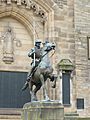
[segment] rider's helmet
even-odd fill
[[[45,46],[49,43],[49,42],[50,41],[46,40],[42,43],[44,47]]]
[[[41,42],[38,38],[35,42],[35,46],[39,48],[40,48]]]

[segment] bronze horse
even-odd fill
[[[41,88],[42,85],[43,89],[43,92],[44,100],[50,100],[47,93],[46,89],[45,82],[48,78],[52,81],[54,81],[54,84],[53,87],[57,86],[56,85],[56,79],[54,80],[54,75],[51,73],[53,73],[53,69],[51,65],[47,62],[49,62],[48,55],[48,53],[53,50],[55,50],[54,47],[55,49],[55,44],[51,43],[47,42],[49,43],[44,43],[44,45],[41,51],[42,57],[41,55],[40,61],[38,65],[35,69],[31,79],[29,83],[29,87],[31,96],[31,101],[37,101],[37,96],[36,95],[37,91]],[[33,90],[33,86],[35,86],[35,87]]]

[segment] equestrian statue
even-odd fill
[[[28,72],[27,79],[22,89],[23,92],[27,87],[29,87],[31,96],[31,101],[37,101],[37,97],[36,94],[38,90],[42,87],[43,87],[43,92],[44,100],[50,100],[46,90],[45,81],[48,79],[53,82],[54,80],[54,85],[51,87],[55,88],[56,86],[56,81],[55,77],[53,73],[53,69],[49,59],[49,55],[47,55],[51,52],[49,51],[55,51],[55,44],[53,43],[49,43],[51,42],[46,41],[43,43],[43,47],[41,47],[41,42],[40,40],[36,40],[35,43],[35,47],[31,49],[29,53],[28,52],[28,57],[31,57],[32,59],[31,65],[32,67],[30,72]],[[35,85],[35,87],[33,90],[33,85]]]

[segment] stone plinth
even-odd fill
[[[36,102],[26,103],[23,108],[22,117],[23,120],[64,120],[64,108],[59,101],[51,101],[47,102],[43,101],[38,101],[40,102]]]

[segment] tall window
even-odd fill
[[[64,72],[66,73],[62,73],[62,94],[63,104],[66,105],[70,105],[70,73],[68,72]]]

